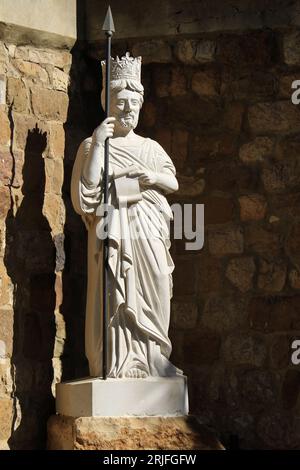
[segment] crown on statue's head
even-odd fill
[[[126,79],[141,82],[141,64],[142,60],[141,56],[135,58],[130,56],[130,52],[126,52],[126,54],[120,59],[117,55],[116,59],[111,58],[111,70],[110,81]],[[106,61],[101,61],[103,77],[103,82],[105,79]]]

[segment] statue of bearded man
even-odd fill
[[[103,218],[101,212],[103,170],[104,166],[104,144],[106,139],[110,138],[109,151],[109,203],[111,210],[109,229],[109,266],[108,275],[109,295],[108,342],[109,346],[108,363],[108,376],[115,378],[144,378],[150,376],[175,376],[183,373],[169,362],[171,345],[168,335],[170,315],[170,301],[172,294],[172,273],[174,265],[170,255],[169,222],[173,215],[165,195],[179,189],[174,166],[170,158],[161,146],[152,139],[139,136],[134,131],[138,123],[139,115],[143,102],[143,87],[140,80],[141,70],[141,57],[133,59],[127,52],[125,57],[112,59],[110,90],[111,96],[110,116],[95,129],[92,136],[83,141],[79,148],[73,170],[71,191],[73,206],[81,216],[88,230],[88,280],[86,313],[85,346],[91,377],[102,377],[102,311],[103,241],[99,235]],[[106,93],[102,91],[102,106]],[[134,219],[134,224],[129,222]]]

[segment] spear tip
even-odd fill
[[[105,19],[103,25],[102,30],[104,31],[108,31],[115,32],[115,30],[114,23],[110,6],[108,6],[108,7]]]

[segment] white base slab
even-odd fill
[[[166,416],[171,417],[188,415],[188,401],[187,380],[186,376],[180,376],[176,377],[149,377],[145,379],[117,379],[109,378],[105,381],[98,378],[89,378],[81,380],[62,383],[56,385],[56,410],[60,415],[75,417],[111,417],[116,416],[120,417],[133,416],[139,417],[152,416]]]

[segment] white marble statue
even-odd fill
[[[109,172],[110,176],[109,203],[113,207],[109,231],[109,318],[108,323],[109,359],[108,377],[119,378],[144,378],[150,376],[168,377],[183,374],[169,360],[171,345],[168,335],[170,315],[170,299],[172,295],[172,273],[174,265],[169,252],[169,221],[173,216],[165,195],[178,189],[174,166],[170,158],[161,146],[152,139],[139,136],[134,131],[138,123],[139,113],[143,103],[143,87],[141,83],[141,57],[133,59],[127,52],[125,57],[112,59],[111,78],[111,98],[110,117],[106,119],[96,128],[91,137],[83,141],[78,150],[72,177],[72,199],[75,210],[82,216],[88,230],[88,282],[86,316],[85,345],[91,377],[102,377],[102,285],[103,267],[102,262],[101,217],[102,179],[104,163],[104,142],[108,136],[110,140]],[[154,229],[148,234],[149,222]],[[136,230],[144,236],[136,237]],[[129,222],[132,218],[136,219],[134,225]],[[104,97],[103,89],[102,106]]]

